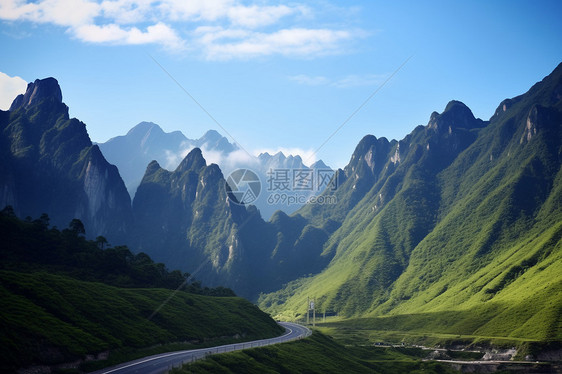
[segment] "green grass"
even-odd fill
[[[483,346],[491,345],[508,347],[522,345],[523,343],[536,342],[530,339],[501,337],[503,336],[479,335],[467,333],[448,332],[446,328],[438,327],[452,317],[461,321],[469,316],[447,312],[442,315],[437,313],[424,315],[403,315],[392,317],[349,319],[337,322],[322,323],[318,325],[320,330],[334,337],[345,344],[371,344],[378,343],[401,344],[418,344],[428,346],[443,346],[450,347],[456,345],[470,346],[474,345]]]
[[[388,158],[399,148],[397,144],[384,148],[368,136],[359,144],[346,171],[348,178],[336,193],[351,207],[344,216],[332,212],[335,208],[316,212],[320,217],[340,220],[341,225],[329,238],[324,247],[324,256],[332,256],[329,265],[319,273],[290,283],[280,290],[260,297],[259,305],[279,319],[302,319],[309,297],[315,299],[317,310],[335,312],[342,318],[355,319],[367,316],[381,325],[371,330],[383,332],[383,336],[426,337],[430,342],[448,341],[457,336],[469,342],[534,342],[562,342],[562,160],[560,156],[562,133],[562,101],[553,100],[553,91],[562,81],[562,65],[552,75],[512,102],[510,109],[493,117],[487,127],[466,129],[453,126],[451,131],[440,132],[428,127],[418,127],[400,143],[401,162],[395,163]],[[371,152],[384,152],[380,163],[371,172],[366,168]],[[301,214],[310,219],[313,208],[304,208]],[[537,126],[531,138],[527,138],[528,126]],[[353,204],[349,203],[353,193],[356,199]]]
[[[0,271],[0,295],[3,305],[0,315],[2,369],[8,370],[32,364],[54,364],[109,350],[120,349],[137,349],[175,342],[181,342],[194,344],[231,338],[239,340],[252,340],[279,335],[281,330],[269,316],[247,301],[234,297],[211,297],[191,294],[180,291],[163,306],[174,291],[162,289],[128,289],[118,288],[99,283],[79,281],[65,276],[42,273],[21,273],[10,271]],[[148,319],[157,310],[153,317]]]
[[[211,356],[205,360],[193,363],[171,371],[175,374],[234,373],[255,374],[270,373],[377,373],[455,373],[447,365],[433,362],[424,362],[420,360],[419,352],[396,348],[354,347],[345,347],[333,339],[319,332],[314,332],[311,338],[295,342],[225,354]]]

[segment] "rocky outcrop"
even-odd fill
[[[62,228],[66,227],[73,218],[78,218],[84,223],[88,237],[104,236],[115,243],[122,243],[132,222],[132,216],[130,199],[116,167],[107,162],[96,145],[92,145],[84,123],[74,118],[69,118],[68,108],[62,101],[61,89],[53,77],[29,83],[26,93],[16,98],[7,114],[0,116],[0,144],[5,145],[0,160],[0,170],[7,171],[0,176],[0,204],[13,206],[18,216],[23,217],[27,216],[36,217],[43,213],[49,214],[52,224]]]
[[[204,274],[197,277],[212,285],[224,284],[240,256],[240,242],[235,228],[246,211],[244,207],[231,203],[227,197],[226,185],[219,167],[214,164],[207,166],[200,149],[196,148],[190,152],[173,172],[164,169],[155,161],[150,163],[133,202],[133,209],[136,219],[137,233],[134,247],[147,253],[155,259],[191,272],[202,263],[208,263]]]
[[[52,100],[58,103],[62,103],[62,92],[56,79],[50,77],[45,79],[38,79],[33,82],[28,84],[25,94],[21,94],[17,96],[10,107],[9,111],[14,111],[20,108],[26,109],[34,105],[36,105],[45,100]]]
[[[427,127],[442,133],[446,132],[450,134],[454,129],[459,128],[467,129],[484,127],[487,124],[483,121],[475,118],[471,110],[462,102],[453,100],[448,103],[444,111],[440,114],[436,112],[432,113]]]

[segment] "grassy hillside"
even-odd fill
[[[79,281],[66,276],[43,273],[21,273],[10,271],[0,271],[0,295],[3,305],[0,313],[1,361],[4,369],[20,367],[36,363],[54,364],[117,348],[128,347],[139,348],[171,342],[189,342],[196,343],[224,337],[234,337],[245,340],[275,336],[280,333],[280,329],[274,321],[252,304],[240,298],[232,297],[211,297],[192,294],[181,291],[177,293],[166,303],[174,291],[162,289],[126,289],[109,286],[101,283]]]
[[[231,290],[220,287],[214,289],[202,288],[198,282],[189,281],[188,274],[168,270],[161,264],[155,263],[144,253],[133,255],[125,246],[109,247],[103,237],[93,241],[84,239],[84,226],[78,221],[73,221],[68,229],[60,230],[49,227],[49,217],[44,214],[39,219],[22,221],[15,217],[11,208],[0,211],[0,233],[4,243],[0,250],[0,297],[2,301],[0,312],[0,371],[8,371],[34,364],[56,364],[83,358],[88,354],[119,350],[129,352],[156,345],[178,342],[196,344],[221,339],[247,340],[278,335],[283,331],[271,318],[246,300],[235,297]]]
[[[419,127],[391,150],[384,166],[377,169],[372,147],[368,152],[361,143],[345,172],[348,178],[337,193],[342,196],[362,190],[362,196],[349,212],[324,247],[324,255],[334,256],[329,265],[319,274],[293,282],[282,290],[261,297],[259,304],[283,318],[294,319],[305,314],[307,297],[315,298],[318,311],[335,311],[342,317],[387,317],[402,321],[391,328],[404,332],[468,335],[473,339],[505,339],[541,341],[562,341],[562,102],[559,92],[562,85],[562,64],[554,72],[523,95],[503,102],[487,125],[474,119],[467,108],[456,102],[450,103],[442,114],[433,113],[427,127]],[[361,184],[362,179],[370,181],[370,190]]]
[[[197,362],[172,371],[173,374],[242,373],[246,374],[279,373],[332,373],[336,374],[345,373],[383,373],[387,374],[400,373],[456,373],[446,365],[433,362],[422,362],[419,356],[415,356],[419,351],[412,351],[395,348],[345,347],[332,339],[316,331],[311,338],[301,341],[225,354],[210,357],[203,361]]]

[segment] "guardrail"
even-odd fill
[[[298,340],[309,337],[313,332],[308,328],[299,324],[293,323],[279,323],[288,331],[283,335],[279,337],[266,339],[255,341],[242,343],[238,343],[220,346],[194,350],[191,357],[187,357],[183,360],[175,362],[168,366],[168,372],[174,368],[180,368],[184,365],[200,360],[212,355],[237,351],[254,348],[262,347]],[[293,337],[289,337],[293,332],[292,327],[304,330],[304,334]]]

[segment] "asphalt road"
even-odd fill
[[[164,373],[175,367],[201,359],[209,355],[265,346],[275,344],[301,339],[310,335],[311,331],[307,328],[301,325],[285,322],[278,323],[286,329],[285,334],[279,337],[248,342],[232,344],[214,347],[174,352],[160,354],[143,358],[118,365],[113,367],[107,368],[94,372],[94,374],[127,374],[138,373],[149,374]]]

